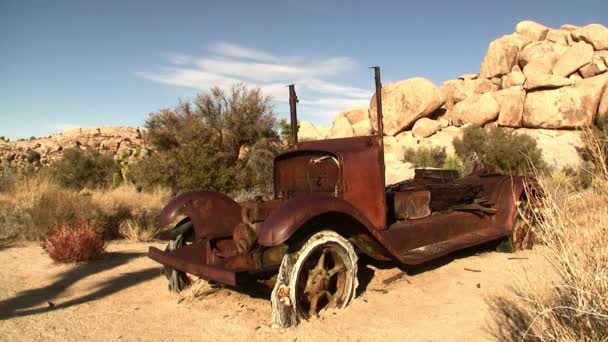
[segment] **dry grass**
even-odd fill
[[[160,228],[154,219],[145,214],[139,217],[131,219],[127,219],[119,224],[119,232],[122,237],[132,242],[146,242],[154,240],[160,232]]]
[[[145,229],[150,231],[142,234],[154,235],[151,228],[159,212],[170,197],[170,193],[162,189],[149,192],[139,192],[132,186],[123,186],[109,190],[87,190],[79,192],[61,187],[43,177],[34,177],[19,180],[11,190],[0,194],[0,241],[13,239],[38,240],[45,238],[50,228],[62,225],[71,225],[77,222],[84,221],[93,222],[99,226],[105,237],[110,239],[120,237],[119,230],[121,223],[127,220],[134,220],[140,227],[145,224]]]
[[[195,301],[200,300],[211,295],[215,294],[225,288],[219,284],[214,284],[207,281],[203,279],[198,278],[193,280],[189,287],[180,292],[179,294],[182,300]]]
[[[596,166],[591,187],[584,192],[577,192],[575,185],[562,175],[538,177],[544,196],[533,201],[536,211],[527,219],[536,222],[535,231],[536,241],[544,246],[541,251],[554,268],[558,276],[556,281],[550,282],[548,287],[529,276],[522,276],[519,287],[514,290],[518,299],[496,298],[492,301],[497,314],[497,324],[503,328],[496,334],[500,340],[581,341],[608,341],[608,243],[606,239],[608,235],[608,165],[597,140],[591,138],[587,143],[596,154]]]

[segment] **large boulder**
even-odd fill
[[[354,133],[355,136],[363,136],[368,135],[372,133],[372,128],[371,123],[369,119],[365,119],[354,124],[352,126]]]
[[[517,86],[501,90],[495,93],[494,96],[500,108],[497,123],[499,126],[518,127],[522,127],[522,121],[524,102],[526,95],[526,93],[521,86]]]
[[[537,145],[541,151],[543,159],[549,166],[559,170],[567,166],[574,167],[578,167],[582,165],[582,160],[576,148],[582,148],[584,145],[580,136],[579,132],[572,131],[537,129],[522,128],[515,130],[515,134],[525,134],[530,136],[536,140]]]
[[[507,88],[515,86],[521,86],[525,83],[526,79],[526,77],[521,70],[521,68],[517,65],[515,65],[512,69],[510,73],[502,77],[501,82],[501,88]]]
[[[568,45],[568,41],[567,37],[570,33],[567,31],[552,29],[551,29],[547,32],[546,39],[547,40],[559,45]]]
[[[519,34],[531,40],[539,41],[545,39],[546,36],[549,30],[549,28],[539,23],[528,20],[519,22],[516,26],[515,31]]]
[[[603,74],[598,76],[582,80],[578,82],[573,87],[564,87],[553,90],[547,90],[531,92],[527,94],[524,105],[523,122],[525,127],[557,129],[566,128],[579,128],[589,126],[593,124],[600,98],[608,80],[608,74]]]
[[[480,68],[479,76],[486,78],[499,77],[510,72],[512,68],[517,62],[517,58],[523,39],[515,35],[507,35],[492,41],[489,46]]]
[[[486,93],[479,95],[478,93],[455,105],[451,113],[452,120],[457,124],[461,124],[472,123],[481,126],[491,121],[496,120],[500,109],[498,104],[491,93]]]
[[[417,120],[412,129],[413,135],[420,138],[424,138],[432,135],[436,132],[441,129],[441,125],[438,121],[427,118],[422,118]]]
[[[384,154],[385,160],[395,160],[402,161],[404,154],[404,146],[400,142],[395,136],[385,136],[383,141],[384,147]]]
[[[555,50],[554,44],[547,41],[540,41],[531,43],[524,47],[518,57],[518,63],[526,76],[533,73],[550,74],[554,65],[560,56],[559,52]]]
[[[597,113],[596,120],[595,122],[598,127],[607,128],[605,124],[608,124],[608,85],[607,85],[604,90],[603,94],[601,97]]]
[[[591,44],[595,50],[608,50],[608,29],[606,26],[599,24],[590,24],[576,30],[572,31],[572,38],[576,41],[582,41]]]
[[[298,139],[302,141],[315,140],[320,140],[324,138],[324,136],[317,129],[315,125],[308,121],[299,121],[298,126]]]
[[[453,140],[456,138],[462,138],[463,132],[465,126],[461,127],[456,127],[452,126],[441,130],[437,132],[431,136],[420,140],[419,146],[430,147],[444,147],[447,154],[456,154],[453,145]]]
[[[585,42],[579,42],[569,47],[560,57],[552,68],[552,74],[566,77],[575,72],[581,67],[593,61],[593,47]]]
[[[602,73],[606,72],[608,68],[607,67],[605,62],[603,58],[596,54],[593,58],[592,62],[585,65],[579,69],[579,71],[583,78],[588,78],[593,77]]]
[[[332,126],[327,135],[327,138],[339,138],[350,137],[354,136],[354,131],[352,126],[348,120],[345,116],[338,116],[334,121]]]
[[[406,163],[396,160],[386,160],[385,165],[385,184],[388,185],[394,184],[408,179],[412,179],[415,173],[415,169],[414,165],[410,163]]]
[[[484,78],[476,78],[478,79],[451,80],[445,81],[440,88],[440,93],[445,101],[447,107],[452,108],[447,104],[454,104],[462,101],[476,94],[481,94],[494,91],[498,88],[491,80]]]
[[[346,117],[351,124],[352,125],[364,120],[369,120],[369,115],[368,108],[366,107],[361,107],[357,108],[353,108],[345,111],[337,115],[342,115]]]
[[[425,117],[437,110],[444,102],[437,88],[430,80],[423,78],[411,78],[384,86],[382,89],[382,101],[383,115],[384,133],[390,135],[394,135],[411,126],[414,122],[420,118]],[[377,116],[375,93],[370,102],[372,127],[376,130]]]
[[[539,89],[552,89],[575,84],[574,81],[566,77],[559,76],[555,75],[535,73],[533,73],[528,76],[524,85],[524,88],[529,91]]]

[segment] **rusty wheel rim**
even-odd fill
[[[327,244],[318,247],[308,255],[298,276],[296,297],[297,295],[297,308],[301,316],[305,318],[316,316],[323,310],[341,307],[345,300],[346,285],[349,270],[345,258],[345,253],[340,253],[339,245],[331,244]]]

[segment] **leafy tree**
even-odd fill
[[[51,166],[48,170],[52,178],[58,181],[61,185],[77,189],[88,188],[106,187],[112,184],[112,176],[118,169],[112,157],[101,153],[93,149],[68,148],[63,151],[62,158]]]
[[[277,130],[276,116],[271,105],[271,98],[264,96],[259,88],[250,89],[242,84],[235,84],[227,92],[218,87],[212,87],[209,93],[198,94],[192,102],[181,102],[175,107],[162,110],[156,113],[151,113],[146,122],[147,138],[155,151],[151,156],[147,156],[134,167],[133,174],[136,182],[144,186],[168,185],[177,192],[196,189],[203,189],[227,192],[237,189],[267,186],[272,178],[271,166],[273,157],[277,153],[280,140]]]

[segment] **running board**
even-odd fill
[[[404,251],[400,253],[400,261],[409,265],[417,265],[440,257],[451,253],[455,251],[463,249],[501,238],[506,236],[506,231],[496,228],[487,228],[485,229],[460,235],[445,241]]]

